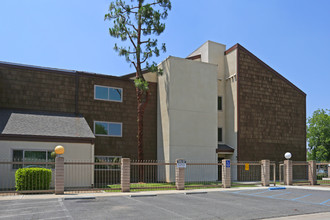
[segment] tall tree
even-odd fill
[[[137,138],[138,160],[143,160],[143,122],[145,109],[148,102],[149,94],[149,88],[148,83],[144,78],[142,70],[146,70],[150,72],[154,72],[161,74],[162,70],[158,68],[155,62],[149,63],[148,61],[154,56],[158,57],[161,49],[164,53],[166,50],[165,43],[162,44],[161,48],[158,48],[158,40],[154,37],[161,34],[165,29],[165,24],[161,21],[167,18],[169,9],[171,11],[171,4],[170,0],[130,0],[128,4],[122,0],[116,0],[115,2],[111,2],[108,13],[105,16],[105,20],[113,21],[110,24],[109,32],[112,37],[118,38],[122,41],[128,41],[119,46],[115,43],[114,50],[118,52],[119,56],[124,56],[127,62],[134,66],[136,72],[136,76],[134,81],[136,89],[137,107],[137,111],[138,133]]]
[[[326,109],[327,110],[322,109],[314,111],[313,116],[308,118],[307,123],[307,130],[308,150],[308,160],[326,161],[330,161],[330,110]]]

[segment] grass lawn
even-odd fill
[[[133,192],[140,191],[149,191],[168,190],[176,190],[175,183],[132,183],[130,184],[131,190],[129,191]],[[222,186],[221,182],[187,182],[189,183],[185,183],[185,189],[193,189],[212,188],[221,188]],[[107,192],[119,192],[118,188],[120,188],[120,184],[116,184],[114,185],[109,185],[107,186],[111,189],[109,190],[104,190]],[[257,185],[253,184],[246,184],[234,183],[233,182],[232,187],[257,187]]]

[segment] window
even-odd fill
[[[218,96],[218,110],[222,110],[222,97],[220,96]]]
[[[218,128],[218,142],[222,142],[223,141],[222,136],[222,128]]]
[[[94,134],[100,136],[107,136],[122,137],[122,123],[110,122],[106,122],[94,121]]]
[[[13,164],[13,169],[16,169],[30,167],[41,167],[54,169],[54,165],[33,165],[28,163],[31,162],[53,162],[56,160],[55,159],[51,157],[52,150],[13,150],[13,156],[12,161],[15,162],[23,162],[23,164]]]
[[[99,100],[114,101],[118,102],[122,102],[122,92],[123,94],[122,88],[108,87],[95,85],[94,88],[94,99]]]
[[[95,163],[120,163],[121,156],[95,156]],[[95,165],[95,170],[120,170],[120,166],[118,165],[108,165],[104,164],[106,165]]]

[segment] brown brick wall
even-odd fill
[[[100,147],[95,147],[95,155],[110,155],[128,157],[132,159],[137,159],[137,112],[136,107],[137,105],[135,89],[133,82],[129,80],[118,80],[87,76],[82,76],[79,80],[79,112],[83,114],[89,125],[93,130],[93,121],[123,122],[123,137],[104,137],[100,136],[96,138],[95,145]],[[157,147],[157,89],[156,84],[151,83],[150,88],[151,96],[145,112],[144,141],[144,158],[150,160],[155,160],[157,155],[156,151]],[[123,88],[123,102],[114,102],[98,100],[94,100],[94,85],[98,85]]]
[[[122,156],[137,159],[137,117],[135,89],[133,82],[129,80],[103,75],[79,73],[78,113],[83,115],[93,132],[93,121],[123,122],[123,137],[104,137],[96,136],[95,145],[95,155]],[[76,109],[76,94],[75,90],[76,86],[76,73],[51,72],[40,69],[33,69],[15,68],[7,66],[0,66],[0,108],[7,108],[46,111],[74,113]],[[157,156],[157,84],[150,82],[150,89],[151,93],[149,102],[145,112],[144,141],[144,151],[145,159],[150,160],[155,160]],[[94,85],[100,85],[118,87],[123,88],[123,103],[115,102],[94,100]]]
[[[291,152],[293,156],[292,159],[298,161],[306,161],[306,98],[305,94],[245,49],[238,46],[238,160],[243,161],[254,161],[264,159],[268,159],[272,161],[283,161],[285,152]]]
[[[75,80],[74,75],[55,73],[49,73],[42,71],[23,69],[0,67],[0,107],[7,108],[38,110],[43,111],[66,112],[74,112],[75,106],[74,98],[75,96]]]

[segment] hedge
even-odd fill
[[[16,171],[15,176],[16,189],[17,191],[28,190],[49,190],[52,176],[52,172],[51,169],[41,168],[21,168]]]

